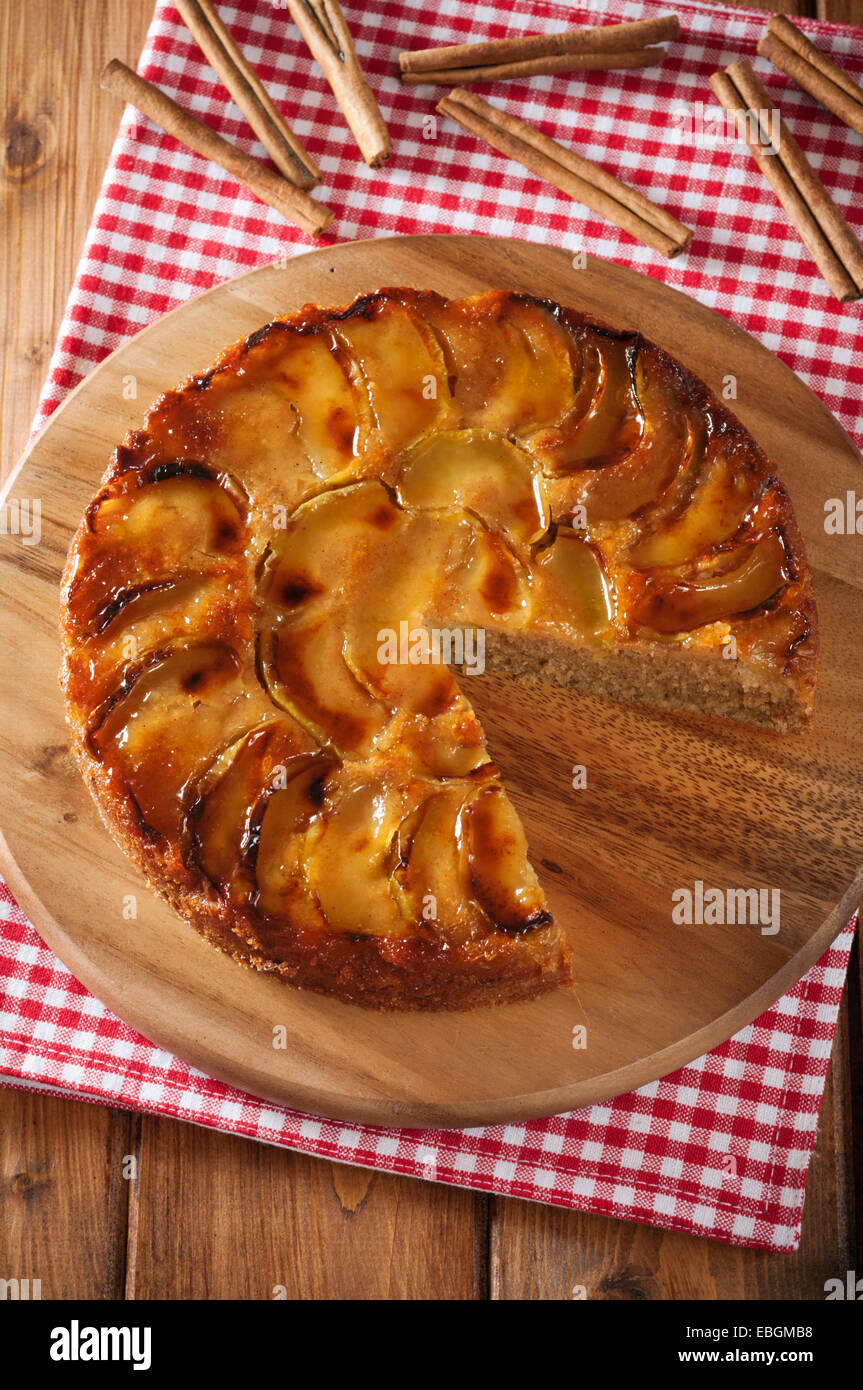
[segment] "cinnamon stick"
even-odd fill
[[[775,15],[769,19],[767,29],[792,49],[855,99],[863,104],[863,88],[838,65],[824,53],[784,15]]]
[[[217,164],[243,184],[262,201],[270,205],[289,221],[311,236],[318,236],[333,218],[332,211],[252,157],[242,152],[158,88],[135,73],[116,58],[107,64],[101,76],[101,86],[133,106],[188,148]]]
[[[418,71],[402,71],[401,80],[404,85],[442,84],[461,85],[507,80],[579,70],[610,70],[648,67],[662,61],[666,51],[660,47],[649,47],[640,50],[603,53],[578,53],[544,57],[537,57],[491,65],[460,68],[425,69]]]
[[[209,0],[174,0],[175,7],[201,49],[210,65],[218,75],[283,175],[298,187],[309,189],[321,182],[320,170],[297,137],[293,133]]]
[[[351,35],[337,0],[284,0],[310,50],[322,69],[359,147],[364,160],[372,167],[378,168],[389,158],[391,151],[390,137],[378,105],[359,63]]]
[[[402,74],[497,65],[572,55],[589,55],[630,52],[651,44],[678,37],[680,31],[679,18],[673,14],[631,23],[570,30],[546,35],[520,35],[512,38],[402,52],[398,57]]]
[[[863,297],[863,250],[781,118],[774,120],[774,109],[767,93],[744,60],[710,76],[711,86],[720,103],[736,116],[738,132],[791,220],[825,280],[840,302],[849,302]]]
[[[486,102],[474,93],[456,87],[436,105],[439,112],[568,195],[669,258],[678,254],[689,245],[693,233],[668,212],[597,165],[548,137],[525,122]]]
[[[802,33],[782,16],[775,16],[769,21],[767,31],[759,41],[758,52],[857,133],[863,135],[863,90],[836,64],[824,54]]]

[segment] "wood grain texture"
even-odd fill
[[[151,0],[72,0],[68,7],[53,0],[2,0],[0,7],[0,67],[4,107],[4,148],[18,168],[33,159],[32,121],[43,105],[75,157],[46,178],[3,182],[3,232],[0,247],[4,355],[0,385],[1,474],[10,469],[24,445],[50,351],[116,125],[114,103],[96,96],[97,73],[110,55],[134,63],[152,8]],[[566,1297],[573,1251],[586,1263],[602,1257],[607,1279],[626,1297],[630,1267],[626,1248],[630,1224],[583,1217],[562,1244],[548,1229],[549,1208],[495,1198],[490,1273],[497,1296],[506,1288],[509,1297]],[[20,1136],[21,1155],[37,1164],[40,1150],[65,1170],[73,1144],[70,1116],[74,1114],[80,1162],[88,1165],[100,1148],[104,1109],[35,1095],[26,1100],[28,1120],[22,1119],[20,1094],[3,1088],[0,1092],[0,1133]],[[44,1268],[48,1254],[54,1262],[57,1289],[68,1297],[87,1291],[87,1263],[80,1250],[73,1182],[61,1182],[52,1187],[50,1229],[28,1215],[18,1226],[14,1249],[5,1226],[0,1223],[0,1275],[22,1268]],[[320,1280],[321,1297],[337,1287],[343,1216],[328,1226],[321,1215],[329,1200],[307,1171],[287,1162],[274,1185],[275,1210],[249,1208],[248,1218],[261,1244],[267,1246],[289,1198],[305,1205],[320,1235],[319,1264],[333,1273]],[[790,1297],[812,1296],[805,1255],[811,1232],[830,1227],[830,1206],[821,1195],[839,1179],[815,1183],[816,1175],[849,1170],[850,1146],[821,1124],[804,1217],[804,1247],[798,1255],[776,1259]],[[181,1241],[222,1222],[225,1205],[237,1196],[219,1150],[198,1151],[198,1194],[193,1213],[183,1209]],[[714,1284],[704,1263],[704,1242],[681,1239],[673,1250],[679,1278],[700,1297],[712,1297]],[[148,1131],[142,1148],[150,1158],[139,1190],[175,1185],[179,1159],[173,1149],[157,1149]],[[401,1277],[423,1297],[428,1264],[425,1250],[400,1248]],[[819,17],[863,25],[863,0],[819,0]],[[668,1236],[639,1226],[639,1256],[647,1271],[659,1267]],[[181,1283],[175,1271],[149,1268],[148,1291],[171,1299]],[[464,1224],[483,1233],[489,1198],[465,1194]],[[737,1296],[750,1296],[749,1270],[760,1258],[752,1252],[728,1251],[738,1264]],[[863,1116],[863,1051],[857,1050],[855,1064],[856,1116]],[[858,1126],[856,1181],[861,1184],[858,1211],[863,1218],[863,1127]],[[861,990],[858,973],[849,1002],[859,1043]],[[126,1289],[134,1296],[134,1228],[130,1230]],[[838,1240],[834,1252],[836,1271],[856,1266]],[[358,1294],[379,1287],[378,1270],[367,1267]],[[193,1143],[194,1129],[159,1121],[177,1132],[180,1144]],[[211,1288],[226,1293],[228,1280],[218,1268],[211,1274]],[[798,15],[809,11],[793,1],[767,7]],[[834,1049],[832,1071],[834,1090],[843,1055],[840,1040]],[[445,1188],[424,1186],[433,1201],[446,1202]],[[18,94],[25,88],[42,96],[22,106]],[[344,1183],[349,1170],[321,1163]],[[368,1177],[358,1169],[353,1201]],[[392,1180],[404,1192],[415,1185]],[[473,1286],[484,1297],[484,1279]],[[96,1264],[107,1260],[103,1246]],[[778,1296],[765,1287],[762,1297]]]
[[[130,1181],[124,1177],[124,1161],[131,1153],[133,1118],[126,1113],[102,1106],[72,1105],[57,1097],[3,1090],[0,1114],[0,1278],[40,1280],[42,1299],[94,1298],[113,1299],[124,1297]]]
[[[2,78],[3,153],[0,174],[0,271],[4,292],[2,377],[0,381],[0,467],[5,477],[25,442],[48,361],[118,123],[117,104],[99,91],[98,76],[108,57],[115,55],[135,64],[153,7],[141,0],[80,0],[68,5],[51,0],[31,0],[25,5],[6,0],[0,7],[0,59]]]
[[[144,1120],[135,1298],[159,1298],[169,1286],[173,1297],[195,1299],[471,1299],[482,1296],[486,1256],[482,1223],[473,1220],[477,1204],[471,1193],[327,1162],[207,1130],[149,1117]],[[249,1222],[249,1212],[265,1214],[265,1219]]]
[[[814,12],[819,19],[839,24],[863,26],[863,5],[860,0],[817,0]],[[789,8],[783,12],[791,14],[795,13],[803,15],[813,13],[807,6],[798,8]],[[776,6],[777,11],[783,6]]]

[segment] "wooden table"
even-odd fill
[[[453,1299],[566,1299],[580,1283],[591,1299],[824,1299],[824,1280],[858,1268],[858,1240],[863,1231],[863,1023],[859,956],[855,947],[809,1178],[801,1248],[795,1256],[770,1256],[633,1224],[352,1169],[175,1122],[0,1088],[0,1276],[41,1278],[44,1298],[268,1299],[280,1284],[290,1298]],[[153,0],[0,0],[0,68],[5,96],[0,267],[4,360],[0,384],[1,476],[11,468],[25,441],[118,120],[118,107],[99,92],[97,75],[110,55],[135,64],[151,14]],[[863,25],[863,0],[817,0],[819,17]],[[788,0],[779,7],[793,14],[816,13],[809,1]],[[124,1178],[124,1159],[138,1158],[135,1181]]]

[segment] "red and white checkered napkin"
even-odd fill
[[[744,53],[752,58],[765,16],[677,2],[685,36],[660,67],[643,71],[579,74],[498,86],[491,97],[650,193],[696,230],[691,251],[669,264],[456,129],[427,127],[438,90],[402,88],[395,77],[394,50],[644,16],[647,5],[607,0],[588,8],[525,0],[494,6],[439,0],[432,18],[425,0],[378,0],[344,7],[393,137],[393,159],[379,172],[362,165],[330,93],[285,13],[266,0],[234,0],[219,10],[324,172],[323,199],[336,210],[335,239],[406,232],[452,231],[519,236],[588,251],[634,265],[720,309],[774,350],[814,389],[858,441],[863,440],[862,306],[837,306],[747,155],[700,135],[700,105],[712,106],[708,74]],[[853,934],[850,923],[823,958],[778,1004],[720,1048],[668,1077],[607,1104],[527,1124],[460,1131],[407,1131],[338,1124],[275,1107],[213,1081],[129,1031],[63,969],[0,885],[0,1072],[7,1081],[171,1115],[339,1160],[671,1227],[744,1245],[789,1251],[798,1245],[805,1182]],[[39,411],[42,421],[81,377],[123,339],[177,303],[246,268],[306,248],[308,241],[212,165],[189,153],[133,112],[126,112],[107,172]],[[264,156],[169,4],[158,3],[140,70],[234,141]],[[766,75],[791,125],[858,231],[863,230],[863,143],[778,74]],[[850,70],[863,77],[863,46],[854,30],[801,21]]]

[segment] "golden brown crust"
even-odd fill
[[[383,688],[354,662],[343,708],[316,703],[315,668],[303,644],[315,640],[316,662],[334,622],[326,579],[292,569],[300,516],[308,499],[356,496],[364,478],[363,525],[392,551],[419,497],[449,464],[422,456],[438,440],[495,452],[496,479],[513,477],[525,458],[544,497],[536,515],[523,497],[501,520],[461,510],[457,544],[468,538],[485,566],[484,588],[469,593],[466,627],[483,617],[505,667],[531,662],[577,687],[631,695],[608,657],[646,658],[635,696],[674,708],[668,681],[653,691],[643,673],[666,654],[698,674],[675,704],[782,728],[795,728],[810,716],[816,677],[817,619],[804,549],[783,485],[738,420],[683,366],[637,334],[618,334],[558,305],[502,292],[450,304],[433,293],[388,288],[339,310],[308,306],[227,349],[209,371],[161,397],[114,456],[83,519],[65,567],[62,681],[78,765],[111,834],[151,885],[212,944],[242,963],[344,1001],[384,1009],[457,1009],[534,997],[569,982],[569,949],[525,866],[512,901],[520,904],[510,926],[496,903],[496,865],[475,862],[482,786],[491,794],[502,861],[519,857],[481,730],[449,677],[433,681],[397,739],[379,741],[407,687]],[[453,797],[467,904],[445,899],[442,921],[392,925],[389,901],[377,927],[332,930],[325,871],[289,870],[270,857],[271,883],[262,880],[260,840],[272,804],[270,777],[283,763],[309,790],[295,834],[319,856],[321,839],[350,801],[372,796],[371,766],[385,788],[374,815],[394,815],[394,845],[377,861],[396,883],[401,913],[418,911],[418,886],[409,880],[415,830],[440,790]],[[550,578],[558,552],[576,557],[613,595],[598,638],[553,617],[559,595]],[[217,802],[245,757],[261,794],[249,802],[228,881],[226,843],[201,841],[203,805],[225,834]],[[389,352],[393,375],[404,354],[421,376],[426,360],[445,400],[431,399],[407,377],[394,381],[375,356],[375,332]],[[172,734],[170,719],[147,730],[158,703],[197,711],[186,738]],[[498,335],[488,357],[504,366],[496,384],[480,362],[473,379],[465,364],[485,334]],[[685,527],[712,486],[719,501],[692,540]],[[526,630],[518,614],[519,575],[529,574],[534,614]],[[568,391],[577,404],[543,419],[542,392]],[[509,368],[503,348],[543,366],[533,383]],[[721,609],[726,588],[758,599],[749,610]],[[588,519],[584,537],[569,530],[568,516],[584,509]],[[286,549],[272,514],[281,505],[292,540]],[[143,649],[126,652],[122,641],[143,632]],[[739,663],[723,661],[724,644],[737,643]],[[363,600],[375,566],[363,560]],[[496,403],[502,396],[511,416],[505,426]]]

